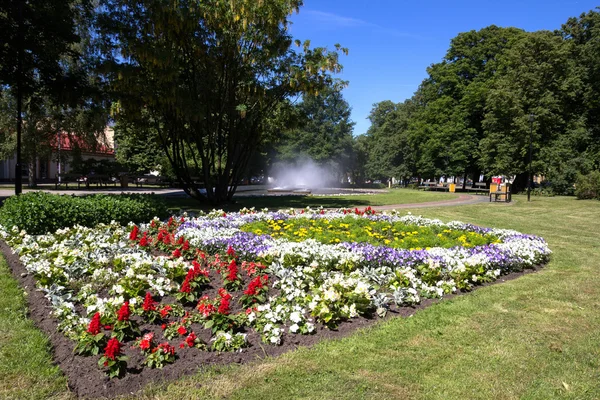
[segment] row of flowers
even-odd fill
[[[134,347],[144,355],[146,368],[160,368],[175,361],[179,348],[200,351],[240,351],[248,345],[248,330],[256,330],[266,344],[279,345],[289,335],[315,333],[317,323],[332,329],[347,319],[376,313],[382,317],[392,305],[403,306],[417,303],[424,297],[438,297],[496,279],[499,275],[545,263],[551,253],[543,239],[513,231],[483,228],[459,222],[446,223],[394,212],[379,214],[370,209],[329,211],[308,209],[297,212],[293,210],[274,212],[249,210],[228,214],[219,210],[194,218],[183,217],[162,222],[157,219],[141,226],[100,225],[94,228],[72,227],[46,235],[32,236],[15,228],[0,228],[0,234],[16,252],[52,305],[52,315],[58,319],[58,329],[76,342],[75,351],[82,355],[99,357],[99,365],[111,376],[121,376],[127,367],[123,346]],[[349,225],[376,222],[379,227],[389,224],[409,232],[418,232],[426,228],[488,238],[485,245],[470,247],[459,244],[450,248],[401,249],[364,242],[323,243],[314,239],[298,241],[245,231],[249,224],[274,221],[277,225],[315,221]]]

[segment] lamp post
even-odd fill
[[[529,159],[528,176],[527,201],[530,202],[531,191],[532,179],[532,137],[533,123],[535,119],[535,115],[531,113],[528,117],[530,124],[529,147]]]

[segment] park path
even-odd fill
[[[457,198],[450,200],[417,203],[401,204],[392,205],[372,206],[371,208],[381,211],[397,209],[420,208],[438,207],[451,206],[468,205],[480,203],[489,201],[488,196],[482,195],[460,194],[461,195]]]
[[[87,189],[68,189],[59,191],[50,189],[34,189],[32,190],[24,188],[23,192],[36,191],[41,190],[49,193],[73,195],[104,194],[135,193],[144,194],[148,194],[152,193],[167,196],[186,196],[182,189],[166,188],[158,188],[130,187],[126,188],[116,187],[107,187],[109,188]],[[372,208],[380,211],[396,209],[421,208],[453,206],[468,205],[490,201],[487,195],[460,194],[459,197],[449,200],[415,203],[372,206]],[[0,188],[0,202],[7,197],[14,195],[14,189],[4,188]],[[255,187],[250,186],[241,188],[237,193],[251,194],[255,191]]]

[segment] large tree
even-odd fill
[[[0,4],[0,64],[0,128],[3,134],[0,138],[0,153],[7,158],[17,153],[16,194],[20,193],[22,160],[29,166],[29,186],[35,186],[34,166],[37,158],[47,156],[51,153],[51,146],[59,132],[65,132],[88,140],[92,146],[98,134],[104,131],[107,118],[105,99],[102,93],[100,79],[94,72],[93,51],[90,47],[90,23],[93,9],[87,0],[34,1],[8,0]]]
[[[240,0],[236,1],[208,0],[169,1],[159,0],[101,0],[98,26],[114,92],[118,97],[121,111],[118,117],[135,121],[147,112],[152,116],[162,146],[184,190],[194,198],[220,204],[231,199],[253,153],[260,143],[266,120],[283,100],[307,91],[314,93],[332,83],[329,73],[341,71],[337,52],[321,48],[311,49],[308,41],[301,45],[301,52],[292,51],[293,41],[287,30],[290,14],[298,11],[302,0]],[[200,180],[207,191],[201,191]]]

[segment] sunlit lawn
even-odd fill
[[[416,214],[448,220],[456,219],[481,225],[508,228],[544,236],[554,252],[552,261],[544,270],[507,282],[482,288],[472,293],[439,303],[406,319],[392,319],[356,333],[344,340],[326,341],[310,349],[303,348],[274,359],[258,360],[250,365],[204,369],[196,375],[162,386],[150,387],[135,398],[152,399],[190,399],[213,398],[256,399],[422,398],[427,399],[544,399],[553,398],[596,399],[600,397],[600,201],[578,201],[573,198],[535,198],[528,204],[523,196],[515,196],[515,202],[509,205],[484,203],[474,205],[409,210]],[[22,297],[10,278],[4,265],[0,266],[0,398],[33,398],[46,399],[51,392],[58,398],[66,397],[64,378],[51,366],[45,342],[24,316]]]

